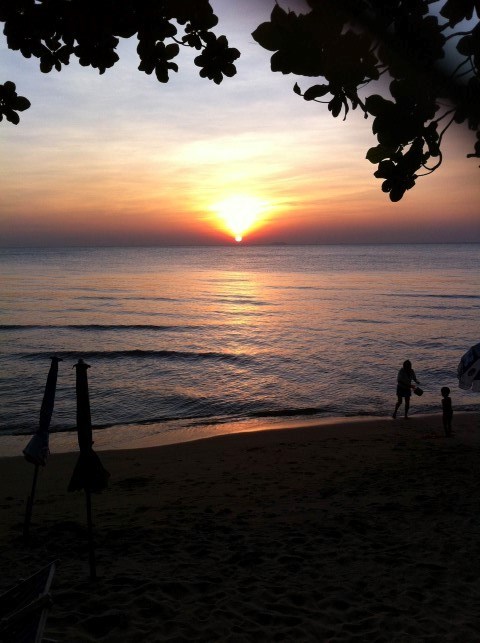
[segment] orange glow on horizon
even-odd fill
[[[264,214],[268,206],[267,203],[256,197],[245,195],[231,195],[213,205],[210,209],[215,213],[217,226],[223,231],[233,236],[234,240],[238,243],[241,243],[246,234],[260,227],[264,222]]]

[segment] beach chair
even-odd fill
[[[55,571],[55,563],[54,561],[28,578],[19,582],[0,596],[0,643],[46,643],[47,639],[43,639],[43,632],[52,602],[49,591]]]

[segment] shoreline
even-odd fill
[[[193,421],[190,426],[178,428],[159,423],[153,423],[149,425],[118,425],[112,428],[93,430],[94,450],[98,452],[132,450],[179,444],[211,438],[218,438],[227,435],[280,430],[295,430],[308,427],[324,430],[338,427],[364,424],[368,426],[386,422],[399,425],[405,421],[401,418],[394,420],[389,416],[336,416],[320,418],[298,419],[287,418],[271,420],[263,418],[225,422],[195,424]],[[49,440],[51,454],[72,453],[78,452],[77,431],[51,432]],[[22,452],[33,434],[0,436],[0,458],[23,457]],[[410,416],[409,422],[420,420],[431,420],[435,417],[440,430],[442,426],[441,413],[414,414]],[[473,410],[454,414],[456,419],[477,415]]]

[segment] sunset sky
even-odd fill
[[[250,243],[292,242],[297,243],[480,241],[480,172],[477,159],[464,158],[474,148],[465,132],[457,128],[446,137],[444,165],[434,174],[421,180],[395,205],[380,190],[381,181],[372,176],[376,168],[365,159],[367,149],[376,144],[370,124],[360,113],[351,113],[345,122],[331,117],[325,106],[307,102],[291,91],[296,80],[304,89],[313,82],[270,72],[270,54],[255,43],[250,33],[270,15],[274,0],[213,0],[220,22],[214,32],[225,35],[243,54],[236,64],[238,74],[218,85],[199,77],[192,50],[182,52],[179,72],[165,85],[137,70],[136,38],[125,41],[119,47],[120,61],[103,75],[74,61],[60,73],[41,74],[36,59],[25,60],[18,52],[9,52],[1,35],[2,80],[14,80],[18,94],[28,96],[33,106],[21,115],[21,124],[0,123],[1,151],[0,244],[4,246],[33,245],[137,245],[234,243],[235,234]],[[248,217],[249,230],[235,230],[235,218]]]

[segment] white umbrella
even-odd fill
[[[460,388],[466,390],[472,390],[480,393],[480,342],[470,348],[462,357],[458,366],[457,373]]]

